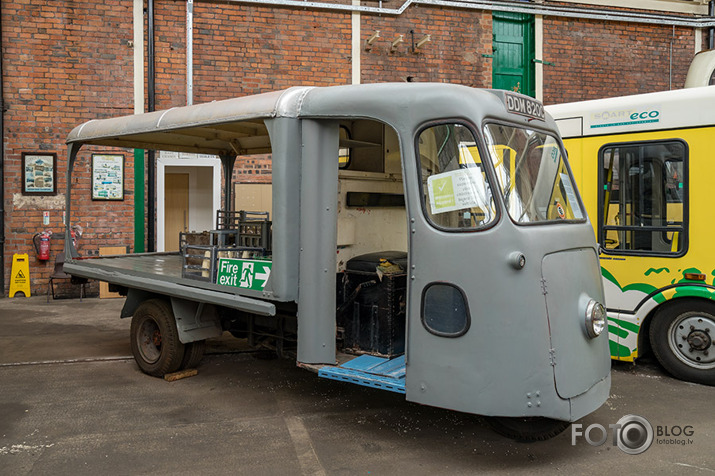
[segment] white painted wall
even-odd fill
[[[338,247],[337,272],[343,271],[349,259],[362,254],[383,251],[407,251],[407,216],[405,208],[373,208],[363,207],[355,208],[346,206],[347,192],[366,192],[404,194],[402,180],[391,174],[381,174],[365,172],[359,172],[339,171],[338,212]]]

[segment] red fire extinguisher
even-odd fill
[[[83,231],[82,227],[78,224],[71,226],[71,230],[70,231],[72,240],[72,244],[76,250],[80,249],[79,248],[79,239],[81,238]]]
[[[33,242],[36,250],[37,256],[39,260],[50,260],[50,238],[52,234],[52,230],[45,230],[45,231],[37,233],[33,236]]]

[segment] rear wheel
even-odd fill
[[[167,301],[159,299],[149,299],[139,305],[132,318],[130,329],[131,345],[132,353],[140,369],[147,374],[162,378],[165,374],[177,371],[180,367],[184,358],[185,346],[179,340],[175,320],[171,306]]]
[[[709,385],[715,385],[715,304],[710,302],[700,302],[689,300],[675,301],[669,305],[657,311],[651,324],[649,336],[652,349],[656,357],[661,364],[670,374],[679,379],[687,381]]]
[[[552,438],[563,432],[571,423],[571,422],[542,417],[495,417],[485,417],[487,424],[497,433],[508,438],[523,442],[545,441]]]
[[[204,354],[206,344],[204,340],[201,340],[185,344],[185,350],[180,369],[188,369],[195,368],[200,362]]]

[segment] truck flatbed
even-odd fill
[[[219,305],[262,315],[275,315],[275,305],[270,302],[241,295],[231,288],[189,278],[182,277],[182,256],[178,253],[141,253],[143,254],[121,255],[92,258],[75,259],[64,264],[64,271],[74,276],[103,281],[119,286],[200,302]]]
[[[181,270],[182,266],[182,259],[179,253],[168,252],[166,253],[145,253],[137,254],[105,256],[94,258],[81,258],[72,265],[78,265],[84,269],[88,269],[95,268],[108,271],[119,271],[136,275],[155,276],[160,276],[169,279],[174,279],[177,283],[183,281]],[[88,263],[91,267],[82,266]]]

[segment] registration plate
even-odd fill
[[[544,108],[542,103],[534,99],[525,96],[517,95],[507,92],[505,96],[506,107],[508,112],[536,119],[543,120],[545,119]]]

